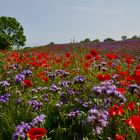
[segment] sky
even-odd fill
[[[58,43],[58,44],[65,43],[69,43],[74,40],[78,42],[87,38],[91,40],[97,39],[103,40],[108,37],[110,37],[116,40],[120,40],[122,35],[126,35],[131,38],[134,35],[140,35],[140,0],[0,0],[0,16],[8,16],[16,18],[20,23],[24,29],[24,33],[27,39],[26,46],[29,47],[40,45],[45,45],[51,42]]]

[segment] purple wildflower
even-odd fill
[[[46,116],[47,115],[42,114],[34,118],[30,124],[31,126],[36,127],[34,126],[38,126],[43,123],[44,123]]]
[[[81,75],[74,77],[74,84],[79,83],[84,83],[85,81],[85,77]]]
[[[56,75],[65,77],[69,75],[69,73],[64,71],[65,70],[57,70],[55,71]]]
[[[50,91],[55,92],[59,92],[57,91],[61,90],[61,88],[56,86],[57,85],[53,84],[52,85],[50,89]]]
[[[74,108],[68,113],[68,117],[73,118],[74,118],[80,115],[80,110],[76,108]]]
[[[1,84],[4,88],[4,86],[9,86],[10,84],[6,81],[2,81],[1,83],[0,81],[0,86]]]
[[[28,76],[32,74],[32,71],[28,70],[23,70],[21,74],[26,75],[24,76]]]
[[[15,75],[15,81],[17,82],[21,82],[25,79],[25,75],[23,74],[17,74],[19,75]]]
[[[5,103],[9,101],[9,97],[12,95],[8,93],[7,94],[1,95],[0,98],[0,102],[1,102]]]
[[[59,83],[59,85],[65,88],[68,88],[69,86],[70,81],[63,81]]]
[[[38,102],[38,101],[34,99],[27,102],[29,103],[29,104],[32,108],[34,110],[38,111],[43,104],[42,102]]]
[[[54,79],[56,76],[57,75],[50,72],[47,72],[48,77],[52,79]]]
[[[43,93],[42,98],[44,101],[49,101],[48,96],[48,94],[44,94]]]
[[[20,138],[25,139],[27,130],[31,128],[31,127],[28,123],[22,122],[21,124],[16,127],[15,132],[12,137],[12,140],[18,140],[18,138]]]
[[[71,89],[70,88],[67,92],[68,95],[75,95],[75,92]]]

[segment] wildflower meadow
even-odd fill
[[[111,46],[109,47],[100,46],[96,47],[81,47],[71,44],[71,47],[55,47],[34,48],[29,50],[15,51],[6,51],[4,50],[0,51],[0,140],[139,140],[140,138],[140,46],[116,47]]]

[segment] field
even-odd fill
[[[78,44],[74,43],[62,45],[57,45],[45,47],[40,47],[32,49],[25,49],[22,51],[0,51],[0,140],[28,140],[26,139],[35,140],[105,140],[140,140],[140,40],[128,41],[114,43],[86,44]]]

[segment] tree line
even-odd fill
[[[15,47],[18,48],[25,46],[26,38],[26,36],[24,34],[24,30],[21,24],[13,17],[11,17],[1,16],[0,19],[0,49],[11,49]],[[92,42],[95,43],[99,43],[101,42],[100,39],[97,39],[91,40],[88,38],[87,38],[83,40],[78,43],[88,43]],[[135,35],[130,38],[129,38],[125,35],[124,35],[120,38],[123,40],[140,39],[140,36]],[[104,42],[108,42],[117,41],[112,38],[108,38],[110,37],[107,38],[102,41]],[[56,43],[52,42],[48,45],[53,45]]]

